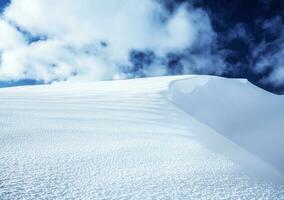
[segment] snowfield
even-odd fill
[[[253,132],[250,136],[244,131],[239,130],[236,124],[230,137],[226,134],[230,127],[228,123],[237,115],[237,107],[232,102],[232,118],[218,112],[228,111],[229,104],[224,104],[224,110],[212,107],[220,105],[213,99],[215,91],[226,99],[230,98],[227,92],[233,89],[242,94],[243,86],[238,84],[231,89],[232,80],[223,79],[211,87],[206,77],[177,76],[175,77],[166,77],[87,83],[59,83],[51,85],[27,86],[0,89],[0,200],[17,199],[208,199],[213,200],[230,199],[284,199],[283,152],[283,133],[281,128],[283,109],[282,99],[273,101],[277,96],[265,99],[269,105],[275,105],[272,110],[257,105],[247,110]],[[264,112],[268,114],[263,120],[271,119],[269,127],[277,126],[269,137],[264,125],[265,121],[261,121],[260,141],[256,138],[258,122],[253,123],[253,118]],[[246,101],[257,101],[258,88],[252,87],[249,94],[240,97],[240,105],[244,105]],[[239,143],[241,137],[255,140],[255,146],[248,148],[248,144]],[[260,151],[259,145],[264,145],[268,152],[275,154],[273,158],[263,154],[264,150]],[[276,142],[274,146],[261,141],[269,138]],[[203,118],[206,108],[209,118]],[[238,140],[234,139],[233,134],[238,134]],[[218,120],[207,120],[218,116]],[[244,94],[248,90],[245,85]],[[199,107],[203,114],[198,113]],[[191,110],[191,103],[195,110]]]

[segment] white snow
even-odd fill
[[[51,85],[28,86],[0,89],[0,199],[140,199],[284,199],[283,173],[242,148],[182,110],[165,98],[165,94],[176,102],[181,102],[175,95],[180,92],[179,81],[173,83],[167,93],[168,85],[174,80],[192,78],[191,76],[179,76],[90,83],[59,83]],[[190,96],[208,84],[203,80],[194,87],[181,80],[182,89]],[[270,112],[280,116],[281,110],[275,110]],[[194,100],[192,106],[200,106]],[[235,90],[243,90],[236,86]],[[207,113],[215,111],[209,109]],[[181,105],[186,105],[184,100]]]
[[[186,79],[177,81],[173,81],[170,85],[167,95],[174,103],[194,117],[213,128],[218,132],[261,158],[277,169],[284,173],[284,95],[274,95],[255,86],[246,80],[242,79],[232,79],[210,76],[196,76]]]

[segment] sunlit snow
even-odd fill
[[[254,153],[249,151],[211,128],[200,119],[195,119],[191,114],[184,112],[177,98],[171,98],[172,86],[168,92],[168,87],[171,82],[178,79],[193,78],[190,76],[148,78],[131,80],[84,83],[59,83],[50,85],[32,86],[26,86],[0,89],[0,199],[127,199],[254,199],[284,199],[283,173]],[[187,94],[193,91],[198,91],[206,82],[193,86],[191,82],[184,82]],[[210,109],[211,102],[210,95],[200,101],[207,101]],[[189,107],[192,100],[183,99],[182,103],[188,102]],[[199,104],[193,104],[198,111]],[[276,114],[282,111],[272,110]],[[209,109],[210,115],[215,116]],[[243,90],[237,86],[236,90]]]

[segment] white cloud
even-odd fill
[[[29,78],[49,82],[55,80],[72,79],[75,73],[78,79],[96,80],[109,79],[115,77],[124,77],[117,66],[129,64],[128,55],[131,49],[150,50],[154,51],[156,55],[162,57],[169,52],[180,52],[187,48],[205,45],[211,45],[214,39],[214,34],[208,17],[205,12],[199,9],[188,8],[183,4],[172,16],[159,4],[153,0],[79,0],[13,0],[4,13],[4,19],[16,24],[34,35],[46,35],[49,40],[26,44],[20,32],[6,22],[2,21],[7,27],[0,32],[0,38],[5,40],[6,35],[13,35],[14,40],[7,40],[9,42],[0,47],[2,51],[2,61],[0,71],[0,79],[16,79]],[[166,74],[164,66],[158,66],[151,70],[147,70],[147,74]],[[107,42],[107,47],[101,47],[100,42]],[[205,64],[210,65],[215,64],[208,62]],[[205,62],[201,61],[194,64]]]
[[[25,43],[25,41],[22,35],[12,26],[8,23],[2,19],[0,17],[0,49],[5,50],[7,50],[17,48],[20,46],[23,46]]]

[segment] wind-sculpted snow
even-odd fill
[[[180,110],[173,104],[164,98],[160,92],[166,90],[170,81],[186,77],[165,77],[134,80],[75,84],[66,83],[42,86],[30,86],[0,89],[0,199],[6,200],[15,199],[211,199],[284,199],[284,187],[283,183],[265,179],[253,173],[247,168],[247,164],[253,165],[263,173],[269,173],[276,178],[281,179],[281,175],[249,153],[235,145],[205,125],[199,122],[189,115]],[[245,161],[239,163],[232,155],[224,152],[237,152]]]
[[[275,95],[258,88],[246,80],[238,79],[228,79],[219,77],[207,76],[197,76],[191,78],[172,82],[169,87],[169,91],[167,95],[174,103],[198,119],[216,130],[236,143],[244,147],[269,163],[279,170],[284,174],[284,96],[279,95]]]

